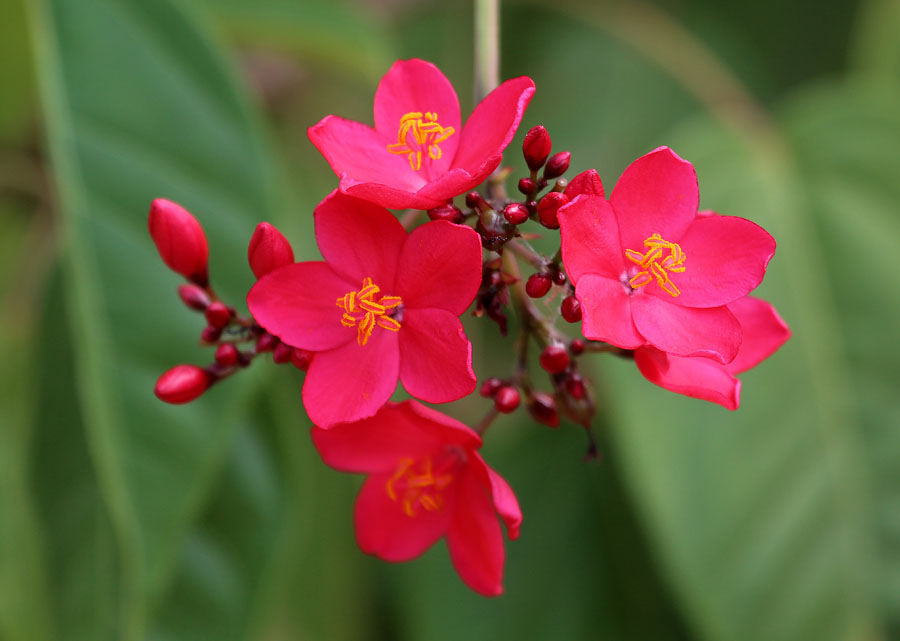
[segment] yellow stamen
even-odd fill
[[[453,127],[443,127],[437,121],[437,114],[433,112],[410,112],[401,117],[398,133],[398,142],[386,145],[390,153],[399,155],[406,154],[412,171],[418,171],[422,168],[423,150],[427,150],[428,157],[433,160],[439,160],[442,156],[442,151],[439,144],[449,138],[455,131]]]
[[[644,245],[647,250],[644,254],[632,249],[626,249],[625,253],[627,258],[643,269],[633,276],[629,282],[630,286],[635,289],[645,286],[655,279],[658,285],[669,294],[674,297],[680,296],[680,291],[670,278],[669,272],[682,273],[686,270],[684,264],[686,257],[678,244],[662,239],[661,234],[655,233],[644,241]],[[662,257],[667,251],[668,255]]]
[[[400,458],[396,472],[387,480],[385,487],[389,498],[396,502],[400,502],[403,512],[410,517],[416,517],[418,506],[429,512],[442,509],[444,502],[441,493],[453,480],[452,474],[435,474],[431,458],[425,458],[418,466],[414,466],[414,461],[409,458]]]
[[[388,315],[388,311],[397,307],[402,304],[402,298],[395,296],[384,296],[376,300],[376,296],[380,293],[380,288],[374,284],[371,278],[367,277],[363,281],[360,290],[349,292],[343,296],[336,299],[336,305],[345,310],[341,318],[341,324],[347,328],[358,327],[357,341],[360,346],[366,345],[376,326],[391,331],[399,331],[401,325],[399,321]]]

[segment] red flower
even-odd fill
[[[642,374],[650,381],[671,391],[720,404],[730,410],[736,410],[740,403],[741,384],[735,375],[752,368],[777,350],[791,335],[790,330],[770,303],[748,296],[731,303],[727,307],[740,322],[743,332],[743,339],[735,359],[726,365],[704,357],[681,357],[671,355],[649,346],[640,347],[634,352],[635,362]]]
[[[694,167],[663,146],[631,163],[619,180],[609,201],[597,195],[597,179],[587,173],[575,179],[588,189],[559,211],[564,264],[582,307],[584,336],[631,350],[647,344],[675,356],[707,356],[725,364],[733,360],[741,343],[741,325],[726,305],[747,295],[763,278],[768,262],[775,250],[775,240],[758,225],[738,217],[698,214],[699,195]]]
[[[502,533],[495,511],[504,519],[510,540],[518,537],[522,516],[517,500],[507,482],[486,464],[477,451],[483,442],[476,433],[458,421],[413,401],[387,404],[373,417],[355,423],[343,424],[327,430],[317,427],[312,430],[313,442],[325,462],[338,470],[369,475],[357,498],[354,517],[357,541],[363,551],[391,562],[407,561],[417,557],[445,534],[453,564],[463,581],[472,589],[486,596],[502,594],[502,577],[505,554]]]
[[[176,203],[158,197],[152,202],[148,220],[149,231],[161,257],[168,267],[188,280],[205,288],[208,283],[208,245],[202,226],[188,211]]]
[[[505,81],[479,104],[462,128],[457,96],[451,84],[437,67],[426,61],[415,59],[396,62],[382,79],[375,94],[374,111],[375,127],[329,115],[308,130],[310,139],[340,178],[340,191],[394,209],[412,208],[429,209],[443,205],[446,201],[479,185],[500,163],[503,151],[512,139],[535,89],[531,78],[521,77]]]
[[[316,352],[304,381],[303,402],[312,421],[323,427],[371,416],[386,402],[395,389],[398,377],[409,394],[429,402],[440,403],[459,399],[475,390],[476,381],[471,364],[471,346],[458,319],[474,298],[481,281],[481,245],[478,235],[470,228],[443,221],[427,222],[409,234],[387,209],[333,191],[315,210],[316,239],[325,261],[296,263],[273,270],[261,278],[248,294],[248,307],[260,325],[289,345]]]

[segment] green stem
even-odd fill
[[[475,0],[474,27],[475,31],[474,50],[475,63],[474,72],[474,92],[475,104],[479,102],[499,84],[499,0]]]

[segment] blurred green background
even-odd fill
[[[596,167],[609,189],[629,161],[667,143],[697,166],[703,207],[752,219],[771,231],[780,245],[759,295],[774,301],[795,335],[773,358],[744,376],[743,406],[735,413],[661,390],[643,380],[632,363],[597,356],[590,362],[601,408],[595,424],[605,453],[601,463],[583,463],[584,435],[570,424],[553,433],[517,415],[499,422],[487,436],[486,457],[515,487],[526,516],[520,541],[508,544],[506,595],[489,601],[469,592],[455,576],[442,544],[411,564],[391,565],[363,555],[354,544],[351,507],[359,479],[324,468],[311,446],[299,399],[300,372],[263,362],[188,406],[165,406],[151,395],[156,376],[178,362],[208,363],[212,355],[195,345],[202,321],[176,301],[178,278],[162,265],[145,229],[150,199],[161,195],[185,204],[207,227],[214,283],[228,301],[240,301],[253,280],[244,253],[255,223],[270,220],[289,236],[299,257],[315,258],[311,208],[336,185],[328,166],[306,139],[306,128],[330,112],[368,122],[376,83],[395,58],[422,57],[436,62],[454,82],[466,114],[472,108],[472,3],[400,0],[0,0],[0,640],[75,641],[590,639],[741,641],[900,640],[900,107],[900,4],[895,0],[813,1],[503,2],[502,77],[529,74],[539,87],[521,129],[543,123],[577,170]],[[508,372],[509,349],[489,323],[466,319],[479,377]],[[446,410],[464,420],[477,420],[487,403],[474,397]],[[520,173],[519,133],[505,161]]]

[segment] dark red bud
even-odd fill
[[[183,303],[191,309],[198,311],[204,311],[210,303],[210,299],[204,289],[192,284],[183,284],[178,287],[178,294]]]
[[[566,390],[571,397],[576,400],[581,400],[585,398],[586,394],[586,387],[584,381],[581,376],[576,373],[572,373],[566,380],[565,387],[566,385]]]
[[[556,408],[556,404],[553,397],[541,391],[535,391],[528,405],[528,410],[531,416],[538,422],[552,428],[559,427],[559,415]]]
[[[529,297],[536,298],[540,298],[547,294],[550,289],[552,282],[550,275],[546,273],[535,273],[530,276],[526,283],[525,289]]]
[[[203,230],[199,222],[186,210],[179,205],[169,200],[158,198],[153,201],[149,213],[148,225],[150,234],[164,263],[171,269],[195,284],[205,287],[208,283],[208,244]]]
[[[497,392],[504,385],[500,379],[493,377],[485,380],[482,384],[479,392],[482,397],[489,398],[493,397]]]
[[[530,178],[524,177],[526,178],[521,178],[518,182],[518,189],[522,194],[527,195],[531,194],[534,190],[535,185],[534,181]]]
[[[579,355],[583,353],[585,349],[585,342],[580,339],[573,339],[570,345],[570,350],[573,355]]]
[[[551,374],[558,374],[564,371],[568,368],[570,361],[568,353],[565,347],[560,344],[554,344],[546,347],[542,352],[540,356],[540,363],[543,369]]]
[[[206,343],[214,343],[219,340],[222,331],[220,327],[208,326],[203,329],[201,336],[201,340]]]
[[[489,208],[488,205],[477,191],[472,191],[467,194],[465,198],[465,203],[467,207],[480,211],[480,210]]]
[[[180,404],[187,403],[201,396],[209,386],[212,380],[210,375],[202,369],[193,365],[178,365],[164,373],[156,382],[154,393],[162,401],[173,404]]]
[[[222,328],[228,324],[231,318],[232,314],[231,310],[223,303],[219,301],[214,301],[206,308],[205,315],[207,321],[211,327]]]
[[[302,371],[307,371],[311,363],[314,353],[310,351],[298,348],[295,348],[291,356],[291,362],[296,368]]]
[[[428,215],[431,220],[442,220],[453,223],[458,224],[462,222],[464,218],[463,212],[459,208],[452,204],[448,204],[434,209],[428,210]]]
[[[548,192],[539,202],[537,208],[539,218],[541,223],[546,227],[552,229],[556,229],[560,227],[557,215],[559,208],[568,203],[568,199],[562,192]]]
[[[529,201],[525,203],[530,215],[533,215],[537,213],[537,208],[538,204],[537,201]]]
[[[286,363],[292,360],[293,348],[283,343],[279,342],[274,348],[273,353],[273,362],[280,364]]]
[[[231,343],[224,343],[218,347],[215,353],[215,360],[220,366],[229,367],[238,363],[239,359],[239,353],[236,347]]]
[[[544,178],[549,179],[557,178],[563,174],[568,170],[570,162],[570,152],[560,152],[553,155],[547,162],[544,172]]]
[[[261,353],[273,350],[280,340],[273,335],[268,333],[264,333],[257,339],[256,346],[256,352]]]
[[[560,270],[553,271],[552,278],[555,285],[561,286],[565,285],[567,281],[566,273]]]
[[[520,405],[520,394],[516,388],[508,385],[500,388],[495,395],[495,408],[502,413],[511,413]]]
[[[563,319],[570,323],[576,323],[582,319],[582,312],[581,305],[575,296],[568,296],[563,301],[561,307],[561,312]]]
[[[521,203],[511,203],[504,208],[503,213],[504,217],[510,224],[517,225],[521,224],[527,221],[529,217],[528,207]]]
[[[248,261],[252,271],[257,279],[280,267],[294,263],[294,256],[292,248],[289,242],[279,230],[267,222],[258,224],[250,240],[248,251]]]
[[[542,126],[535,126],[527,132],[523,142],[523,154],[530,170],[535,171],[541,168],[547,160],[551,150],[552,142],[547,130]]]

